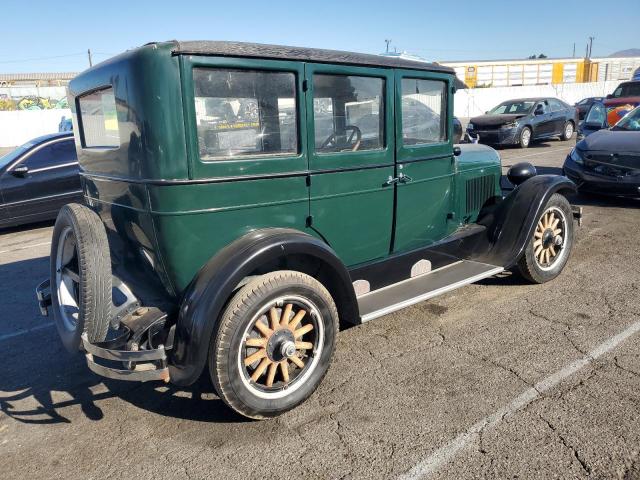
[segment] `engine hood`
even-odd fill
[[[578,143],[577,147],[581,150],[590,151],[596,151],[615,154],[624,153],[631,153],[640,154],[640,132],[636,131],[628,131],[600,130],[590,135]]]
[[[526,116],[526,114],[488,114],[471,118],[470,121],[474,126],[483,127],[487,127],[500,126]]]

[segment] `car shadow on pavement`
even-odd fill
[[[106,416],[121,415],[122,406],[115,406],[109,399],[120,399],[139,408],[165,416],[195,421],[225,423],[230,422],[244,422],[243,418],[235,414],[215,395],[213,387],[206,374],[192,386],[182,388],[158,382],[136,383],[104,379],[89,371],[82,354],[72,355],[66,352],[57,338],[55,328],[40,331],[30,339],[28,347],[24,337],[4,342],[4,351],[0,356],[0,360],[6,367],[0,378],[0,411],[17,421],[30,424],[45,424],[72,423],[72,416],[78,416],[75,412],[69,411],[68,407],[80,406],[83,416],[94,421],[102,420]],[[38,354],[28,353],[33,349]]]
[[[47,270],[48,256],[0,264],[0,367],[0,412],[22,423],[35,424],[71,423],[79,414],[72,407],[79,406],[84,417],[94,421],[121,414],[122,406],[114,405],[113,399],[119,399],[140,408],[165,416],[204,422],[243,422],[244,418],[236,414],[217,397],[206,372],[201,379],[192,386],[183,388],[158,382],[140,383],[105,379],[89,371],[83,354],[69,354],[59,341],[52,317],[40,318],[35,300],[33,287]]]

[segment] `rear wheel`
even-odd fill
[[[90,342],[98,342],[105,339],[109,325],[112,285],[111,275],[110,254],[105,229],[98,215],[88,208],[78,204],[69,204],[62,207],[56,220],[53,233],[50,259],[50,269],[52,308],[56,325],[61,339],[68,351],[77,352],[80,346],[82,333],[86,332]]]
[[[209,354],[209,369],[214,386],[225,403],[241,415],[256,419],[276,416],[297,406],[313,393],[326,373],[332,360],[338,328],[338,314],[332,298],[323,285],[310,276],[294,271],[276,271],[256,278],[239,290],[229,303],[220,321],[217,332],[212,339]]]
[[[530,144],[531,140],[532,132],[530,128],[528,127],[524,127],[520,133],[519,140],[519,144],[521,148],[528,148]]]
[[[562,141],[567,141],[571,139],[573,137],[574,131],[574,125],[571,121],[567,121],[569,122],[566,122],[563,129],[563,133],[561,137]]]
[[[567,199],[559,194],[554,194],[548,201],[542,214],[539,218],[532,236],[527,245],[523,254],[518,263],[520,273],[527,279],[535,283],[543,283],[551,280],[558,276],[566,264],[570,255],[573,244],[574,228],[571,207]]]

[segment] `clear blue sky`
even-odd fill
[[[111,0],[101,1],[2,0],[1,19],[0,72],[77,71],[87,67],[86,49],[92,48],[95,62],[150,41],[174,39],[189,40],[197,39],[246,41],[339,49],[368,53],[381,53],[385,47],[384,38],[392,39],[392,46],[434,60],[522,58],[534,53],[544,53],[549,56],[571,56],[574,41],[577,55],[584,55],[588,35],[595,36],[593,56],[605,56],[618,50],[640,47],[640,0],[599,1],[595,0],[535,0],[530,2],[497,0],[400,0],[383,2],[376,0],[317,0],[313,2],[268,0],[180,1]]]

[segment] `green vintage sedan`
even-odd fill
[[[300,404],[313,393],[331,365],[339,326],[368,321],[509,269],[518,269],[527,280],[540,283],[556,278],[568,261],[573,243],[575,212],[565,197],[576,186],[563,176],[538,175],[528,163],[513,167],[509,176],[516,187],[506,195],[500,188],[500,156],[488,146],[453,144],[454,71],[443,66],[395,58],[315,49],[213,41],[171,42],[147,44],[101,63],[77,76],[68,87],[85,204],[68,204],[58,216],[53,233],[50,278],[36,288],[42,313],[52,312],[64,345],[71,351],[83,351],[90,369],[103,376],[135,381],[161,380],[186,387],[207,371],[220,397],[234,410],[250,418],[274,417]]]

